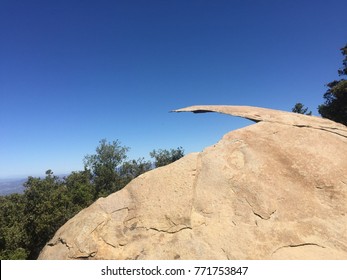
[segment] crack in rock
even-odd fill
[[[324,186],[316,186],[316,190],[317,189],[323,190],[326,189],[334,188],[334,186],[328,185]]]
[[[318,127],[314,127],[307,125],[293,125],[294,127],[303,128],[309,128],[313,129],[320,130],[331,133],[335,134],[342,137],[347,138],[347,136],[338,132],[332,130],[340,130],[336,128],[330,128]],[[342,131],[344,132],[343,129]]]
[[[78,259],[76,260],[80,259],[82,260],[92,258],[96,255],[97,252],[95,251],[92,252],[87,255],[83,255],[74,257],[71,258],[74,259]]]
[[[78,255],[75,257],[73,258],[78,259],[88,259],[93,257],[97,254],[97,250],[95,251],[91,251],[90,253],[83,251],[80,249],[78,249],[80,253],[80,255]]]
[[[148,231],[149,230],[153,230],[159,232],[167,233],[170,234],[174,234],[180,232],[180,231],[188,229],[188,230],[192,230],[192,227],[186,226],[183,227],[177,230],[173,231],[170,230],[170,228],[166,230],[154,228],[155,227],[146,228],[148,227],[138,227],[140,228],[144,228]]]
[[[46,244],[51,247],[56,246],[56,245],[61,244],[65,245],[68,249],[69,251],[71,247],[72,249],[72,246],[69,246],[66,241],[66,240],[63,239],[59,237],[55,242],[51,242]]]
[[[228,253],[224,250],[226,249],[221,248],[221,249],[226,257],[227,257],[227,261],[228,260],[232,259],[230,258]]]
[[[102,237],[101,236],[101,240],[106,244],[114,248],[116,248],[118,247],[108,242]],[[119,246],[123,246],[125,245],[121,245]]]
[[[168,222],[170,223],[174,226],[178,226],[177,225],[169,216],[165,215],[166,220],[170,221]]]
[[[316,246],[322,248],[327,248],[323,246],[316,243],[306,242],[308,243],[293,244],[282,246],[273,251],[274,252],[270,255],[276,254],[275,253],[278,251],[284,248],[293,248],[307,246]]]
[[[93,251],[89,253],[82,252],[79,248],[79,252],[82,254],[79,256],[73,256],[71,257],[69,256],[70,259],[88,259],[94,257],[96,255],[97,251]],[[47,246],[51,246],[51,247],[55,246],[59,244],[61,244],[65,245],[68,250],[70,251],[71,247],[72,248],[74,247],[69,245],[68,244],[63,238],[59,238],[54,242],[47,243]]]
[[[134,210],[132,209],[131,209],[128,207],[122,207],[124,208],[120,208],[115,210],[110,213],[111,214],[124,210],[127,210],[129,213],[130,210]]]
[[[277,209],[273,211],[269,214],[265,214],[268,216],[265,216],[255,211],[253,207],[247,199],[246,197],[245,199],[246,201],[250,207],[254,215],[262,219],[263,220],[269,220],[273,214],[277,211]]]
[[[103,226],[110,220],[106,220],[105,222],[105,220],[101,222],[89,233],[91,234],[98,229],[98,226],[99,228],[102,224]]]

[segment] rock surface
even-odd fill
[[[261,108],[237,106],[193,106],[176,111],[207,112],[216,112],[239,116],[256,121],[256,124],[228,133],[216,144],[199,153],[190,154],[170,165],[153,170],[140,176],[128,184],[124,189],[98,201],[78,214],[58,230],[54,237],[42,250],[39,259],[347,259],[347,127],[325,119],[297,114]]]

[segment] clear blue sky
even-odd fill
[[[147,157],[152,149],[183,147],[187,153],[197,151],[216,142],[228,131],[247,125],[249,121],[216,114],[201,115],[167,113],[171,110],[191,105],[210,104],[251,105],[286,110],[290,110],[296,102],[302,102],[317,115],[317,106],[322,103],[326,83],[338,78],[337,71],[342,65],[342,56],[339,49],[347,43],[346,0],[315,1],[247,0],[212,1],[198,0],[182,0],[154,1],[150,0],[96,1],[82,0],[32,1],[0,0],[0,177],[38,175],[51,168],[56,174],[83,169],[83,156],[94,153],[100,139],[105,138],[110,141],[118,139],[124,145],[130,147],[129,158]]]

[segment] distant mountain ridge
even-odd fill
[[[23,193],[24,189],[23,183],[24,184],[27,180],[27,178],[18,178],[14,179],[1,179],[0,182],[0,195],[9,195],[15,193]]]
[[[29,176],[25,177],[19,178],[0,178],[0,196],[9,195],[15,193],[23,193],[25,188],[24,189],[24,184],[28,179]],[[54,175],[62,179],[68,176],[68,174],[61,174],[59,175]],[[32,176],[35,177],[43,178],[46,176]]]

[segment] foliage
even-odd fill
[[[47,170],[45,179],[29,177],[25,184],[25,189],[24,194],[14,194],[7,196],[0,197],[0,202],[1,206],[0,211],[1,218],[0,223],[0,259],[36,259],[41,249],[53,236],[57,229],[81,210],[90,205],[94,200],[95,189],[90,180],[90,174],[88,171],[74,172],[66,178],[62,179],[53,175],[53,171]]]
[[[170,163],[174,162],[184,156],[184,151],[182,147],[179,147],[175,149],[166,150],[165,148],[164,150],[160,149],[158,151],[154,150],[150,153],[150,156],[155,159],[154,165],[156,166],[154,167],[159,167],[164,166]]]
[[[53,175],[52,171],[48,170],[44,179],[29,177],[25,185],[26,189],[24,193],[25,201],[24,215],[26,218],[24,225],[26,232],[30,239],[28,246],[30,253],[29,258],[36,258],[42,248],[53,236],[57,229],[63,225],[68,220],[81,210],[89,205],[93,202],[93,198],[94,190],[89,180],[90,176],[89,172],[74,172],[63,181],[58,177]]]
[[[149,161],[145,161],[144,158],[139,158],[141,159],[128,161],[124,163],[123,164],[120,169],[120,175],[123,180],[123,184],[124,186],[133,179],[146,172],[152,169],[152,163]]]
[[[82,209],[88,206],[94,202],[95,192],[95,186],[91,183],[92,176],[89,170],[85,170],[78,172],[72,172],[69,176],[65,178],[65,184],[69,193],[70,198],[71,202],[71,211],[75,213],[79,212]]]
[[[61,226],[80,211],[94,202],[98,197],[107,195],[121,189],[133,179],[153,168],[153,163],[142,158],[135,160],[126,161],[128,148],[120,146],[118,140],[110,143],[103,138],[96,149],[96,154],[88,155],[84,158],[85,170],[72,173],[66,177],[62,178],[55,176],[51,170],[47,170],[44,178],[29,177],[25,183],[25,190],[23,194],[14,194],[6,196],[0,196],[0,259],[36,259],[42,249]],[[153,151],[151,155],[156,159],[155,166],[161,166],[174,161],[183,156],[183,148]]]
[[[0,197],[0,259],[25,259],[29,256],[29,252],[26,248],[29,241],[29,237],[26,233],[24,226],[25,218],[24,212],[25,204],[25,200],[23,195],[19,194],[11,194],[11,195]]]
[[[84,161],[85,169],[90,171],[92,175],[92,179],[95,186],[95,198],[106,196],[124,187],[118,171],[121,165],[127,157],[126,154],[129,148],[120,146],[119,141],[113,141],[112,143],[108,143],[106,139],[102,139],[99,143],[99,145],[96,149],[96,154],[90,155],[85,156]]]
[[[308,110],[307,106],[306,109],[302,103],[296,103],[294,107],[292,108],[292,112],[302,114],[308,115],[312,115],[312,111],[307,112]]]
[[[327,91],[324,95],[325,100],[324,104],[320,105],[318,108],[319,113],[324,117],[343,124],[347,126],[347,80],[343,80],[338,81],[334,81],[328,84],[329,89]]]
[[[347,126],[347,80],[342,79],[338,81],[336,80],[327,84],[328,89],[324,95],[325,102],[321,105],[318,108],[319,113],[324,117],[343,124]],[[347,75],[347,43],[346,46],[341,49],[341,51],[344,56],[343,64],[343,68],[339,69],[338,72],[340,76]]]
[[[343,63],[343,68],[342,68],[338,70],[338,74],[341,76],[343,75],[347,75],[347,44],[342,48],[340,49],[343,56],[344,56]]]

